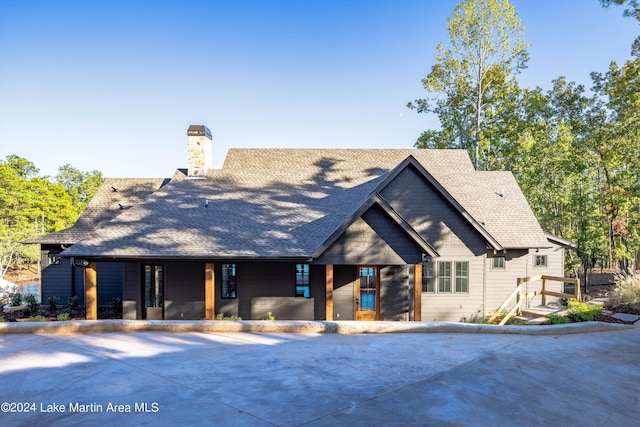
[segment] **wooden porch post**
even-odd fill
[[[215,284],[214,263],[205,263],[205,320],[213,320],[215,317]]]
[[[421,321],[421,316],[422,306],[421,302],[422,288],[422,264],[414,264],[414,321]]]
[[[327,264],[326,267],[326,311],[325,318],[328,322],[333,320],[333,269],[333,264]]]
[[[98,305],[97,296],[97,282],[96,263],[91,261],[87,267],[86,267],[84,272],[85,278],[85,302],[86,320],[97,320]]]

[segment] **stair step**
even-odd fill
[[[526,309],[522,309],[522,313],[528,316],[539,317],[543,316],[547,316],[550,314],[558,314],[564,310],[562,308],[546,306],[539,306],[535,307],[531,307]]]
[[[533,324],[537,325],[544,324],[548,322],[548,318],[544,316],[535,317],[515,316],[513,319],[528,323],[529,324]]]

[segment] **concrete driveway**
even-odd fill
[[[361,426],[450,426],[529,425],[636,426],[640,417],[640,324],[626,330],[545,336],[464,333],[324,334],[197,332],[182,333],[150,332],[55,335],[14,334],[0,335],[0,426],[146,425],[233,426]]]

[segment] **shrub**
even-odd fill
[[[48,306],[49,312],[54,313],[57,309],[58,297],[53,296],[46,299],[48,300],[46,301]]]
[[[273,315],[271,311],[270,310],[262,320],[265,320],[272,321],[276,320],[275,316]]]
[[[640,274],[630,273],[632,274],[616,274],[614,279],[615,283],[614,292],[614,299],[616,304],[621,305],[630,306],[636,304],[640,304]]]
[[[77,310],[79,306],[79,298],[77,295],[73,295],[68,298],[68,303],[70,311],[71,310]]]
[[[223,313],[219,313],[216,317],[216,320],[242,320],[242,318],[238,316],[234,315],[227,316]]]
[[[602,315],[603,307],[599,305],[589,304],[583,302],[579,302],[574,299],[568,300],[568,312],[569,310],[568,318],[574,322],[593,321],[596,316]]]
[[[22,296],[21,294],[16,292],[16,293],[11,294],[10,299],[10,304],[15,307],[20,306],[22,302]]]
[[[36,312],[37,308],[37,304],[35,295],[31,294],[26,294],[28,295],[24,296],[24,300],[28,305],[30,312]]]
[[[550,314],[548,317],[548,323],[549,325],[560,324],[565,324],[569,323],[569,319],[567,316],[563,316],[555,314]]]
[[[36,316],[29,317],[28,321],[33,322],[45,322],[46,320],[46,318],[44,316],[40,315]]]
[[[60,321],[66,321],[68,320],[70,316],[69,312],[63,312],[59,314],[58,313],[57,320]]]

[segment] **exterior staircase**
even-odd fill
[[[522,278],[518,278],[517,286],[509,297],[488,318],[488,322],[499,321],[498,325],[505,325],[509,320],[514,319],[531,324],[538,324],[546,322],[550,314],[561,314],[564,310],[559,307],[555,307],[546,305],[546,297],[551,296],[565,298],[574,298],[580,301],[580,288],[579,279],[548,276],[543,275]],[[559,281],[565,283],[570,283],[574,285],[574,294],[561,293],[547,290],[546,285],[548,281]],[[542,281],[541,289],[529,292],[524,291],[525,284],[534,281]],[[542,296],[542,305],[534,307],[525,308],[529,299],[539,295]]]

